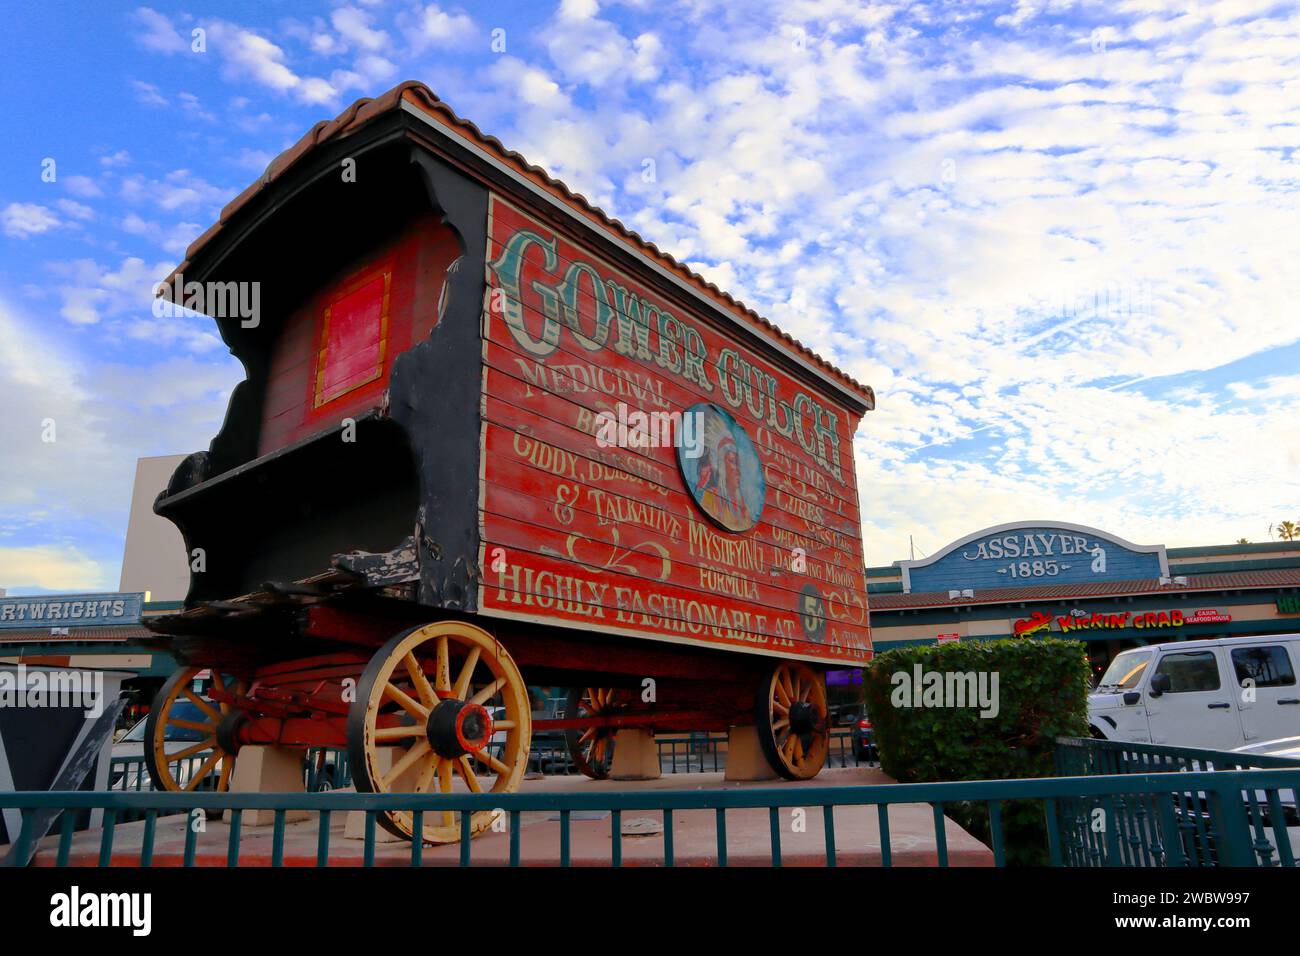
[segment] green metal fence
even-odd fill
[[[116,826],[130,812],[144,817],[139,853],[126,862],[152,865],[157,817],[200,807],[227,814],[227,864],[239,865],[242,813],[256,808],[274,811],[272,865],[283,865],[286,812],[300,809],[316,815],[317,866],[330,865],[331,815],[354,811],[365,812],[364,865],[374,865],[376,814],[386,810],[411,810],[418,830],[426,813],[449,811],[461,814],[460,865],[473,864],[474,841],[469,838],[470,812],[500,810],[508,821],[510,865],[520,864],[520,814],[532,811],[558,812],[560,824],[559,866],[569,866],[573,813],[599,811],[611,814],[609,864],[622,865],[621,815],[629,811],[659,812],[663,821],[663,865],[674,865],[674,811],[712,811],[716,823],[716,863],[727,865],[727,811],[766,808],[770,821],[770,863],[782,865],[781,809],[802,806],[812,822],[820,810],[826,865],[835,866],[841,848],[835,833],[835,808],[850,807],[878,815],[881,864],[893,862],[887,808],[901,804],[931,805],[937,864],[948,866],[944,807],[955,802],[986,805],[990,820],[990,847],[995,865],[1006,864],[1002,808],[1007,801],[1034,801],[1043,806],[1051,864],[1058,866],[1097,865],[1190,866],[1194,865],[1295,866],[1295,858],[1282,817],[1281,793],[1294,804],[1300,769],[1259,769],[841,787],[769,787],[726,790],[423,795],[334,793],[268,794],[121,792],[0,793],[0,807],[24,811],[16,856],[24,860],[34,840],[33,811],[54,807],[68,812],[94,807],[104,811],[98,860],[101,867],[113,861]],[[76,813],[63,812],[54,863],[68,865]],[[1190,852],[1184,838],[1188,826],[1212,839],[1213,855]],[[183,864],[194,865],[198,837],[193,827],[186,827]],[[1101,808],[1111,825],[1093,830],[1092,807]],[[425,848],[418,841],[410,845],[410,864],[420,865]],[[1075,841],[1082,820],[1096,839],[1081,844]],[[1126,830],[1139,807],[1146,815],[1139,831]],[[1200,795],[1197,812],[1190,817],[1186,794]],[[1140,831],[1141,853],[1131,839]]]
[[[1212,866],[1237,861],[1244,838],[1260,864],[1293,866],[1300,851],[1300,829],[1295,788],[1245,788],[1225,805],[1222,788],[1203,789],[1199,781],[1207,772],[1217,779],[1230,772],[1275,769],[1294,772],[1298,765],[1293,759],[1161,745],[1129,743],[1083,738],[1058,738],[1055,759],[1058,775],[1114,778],[1130,775],[1176,775],[1160,795],[1139,793],[1085,796],[1060,801],[1058,810],[1065,858],[1071,866],[1160,865]]]

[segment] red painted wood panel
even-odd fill
[[[752,652],[838,663],[861,663],[871,652],[852,441],[858,418],[823,388],[788,373],[773,361],[523,212],[493,195],[489,211],[488,286],[483,316],[483,451],[480,490],[480,609],[482,613]],[[609,445],[599,415],[677,414],[649,445]],[[680,413],[703,402],[715,405],[701,458],[681,464],[675,444],[684,431]],[[745,503],[728,517],[729,526],[742,529],[761,505],[757,522],[745,530],[727,530],[700,507],[716,507],[721,495]]]

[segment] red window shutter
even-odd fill
[[[380,377],[385,359],[391,273],[386,271],[363,279],[351,285],[330,301],[323,316],[320,349],[317,366],[314,407],[319,407]]]

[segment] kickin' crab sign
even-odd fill
[[[1201,609],[1190,612],[1175,609],[1147,612],[1091,612],[1075,611],[1070,614],[1054,616],[1047,612],[1037,612],[1031,617],[1014,622],[1015,637],[1027,637],[1051,631],[1067,635],[1081,630],[1121,630],[1125,629],[1152,630],[1175,629],[1191,625],[1221,623],[1231,621],[1232,615],[1215,609]]]

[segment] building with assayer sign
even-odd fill
[[[1137,544],[1109,531],[1062,522],[1023,521],[982,529],[949,544],[931,556],[866,569],[875,650],[941,641],[1048,635],[1082,640],[1087,644],[1094,669],[1101,669],[1119,651],[1135,645],[1190,639],[1300,632],[1300,542],[1168,548],[1160,544]]]

